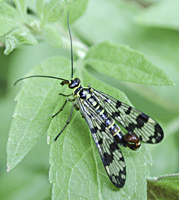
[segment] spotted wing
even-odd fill
[[[103,126],[100,117],[96,114],[92,106],[87,107],[84,103],[87,100],[81,100],[80,98],[79,102],[81,113],[82,115],[85,119],[89,127],[95,142],[104,165],[106,171],[109,177],[112,182],[116,187],[121,188],[124,186],[126,178],[126,168],[124,159],[122,154],[118,146],[108,128],[104,127]]]
[[[152,143],[152,144],[160,142],[163,138],[163,131],[160,125],[153,119],[147,115],[132,107],[126,104],[121,102],[114,98],[106,94],[93,89],[94,90],[93,92],[95,96],[105,109],[111,117],[121,124],[126,130],[130,132],[134,132],[139,138],[142,141],[146,143]]]

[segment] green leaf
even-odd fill
[[[11,173],[7,174],[8,173],[4,173],[3,176],[1,174],[0,187],[1,192],[0,195],[0,199],[7,200],[14,200],[16,199],[21,200],[25,200],[36,199],[41,200],[50,199],[50,190],[51,190],[49,182],[47,176],[44,176],[48,173],[43,172],[44,168],[38,168],[38,164],[37,167],[33,166],[33,160],[31,164],[32,165],[26,165],[19,167]],[[8,183],[12,183],[9,186]],[[8,184],[8,189],[6,186]]]
[[[179,7],[179,1],[177,0],[172,0],[168,1],[166,0],[164,1],[159,1],[159,2],[154,4],[147,9],[145,9],[136,17],[136,21],[141,24],[147,26],[159,27],[172,29],[179,30],[179,22],[178,24],[179,18],[179,11],[178,13]]]
[[[13,0],[16,6],[16,7],[19,12],[21,16],[21,20],[22,18],[23,22],[26,16],[27,9],[26,4],[26,0]]]
[[[45,0],[36,0],[36,7],[37,13],[42,20],[44,16],[43,15],[43,11],[45,3]]]
[[[55,80],[51,80],[46,78],[34,78],[26,80],[21,90],[16,98],[17,104],[14,112],[13,119],[10,130],[9,137],[7,145],[7,161],[8,171],[15,167],[33,147],[44,133],[46,132],[52,119],[52,114],[55,107],[59,99],[58,92],[59,94],[59,81]],[[35,67],[31,72],[31,75],[39,74],[48,75],[60,76],[65,77],[69,70],[70,62],[64,58],[54,57],[48,59]]]
[[[47,42],[49,42],[49,44],[57,48],[61,48],[62,46],[62,41],[61,36],[59,32],[60,31],[55,28],[56,27],[49,26],[45,26],[43,30],[45,31],[43,32],[45,36]]]
[[[103,166],[99,153],[95,144],[88,126],[78,111],[74,111],[73,116],[70,123],[55,143],[54,139],[64,126],[69,116],[72,104],[68,103],[64,109],[65,110],[54,118],[51,123],[48,131],[49,143],[51,144],[50,157],[50,162],[51,166],[50,171],[50,180],[53,184],[52,199],[72,199],[76,200],[81,199],[121,199],[125,200],[130,199],[146,199],[147,194],[146,193],[146,177],[148,176],[147,163],[151,163],[151,157],[146,144],[139,149],[140,150],[135,152],[125,148],[121,147],[127,166],[127,180],[124,188],[118,189],[112,184],[107,175]],[[95,89],[96,89],[107,93],[124,102],[130,104],[125,95],[119,91],[97,80],[84,70],[85,68],[78,63],[76,66],[78,66],[75,73],[75,77],[79,77],[83,86],[87,86],[90,82]],[[62,96],[60,101],[55,110],[54,113],[58,112],[63,104],[65,100]],[[70,94],[71,92],[67,86],[63,92],[65,94]]]
[[[19,29],[17,29],[6,36],[6,43],[5,41],[6,48],[4,52],[7,55],[14,49],[18,46],[24,43],[32,44],[36,45],[37,43],[36,39],[33,36],[28,30],[29,29],[21,28]]]
[[[41,0],[37,0],[36,3],[37,12],[43,23],[47,21],[48,22],[55,22],[59,20],[62,15],[65,6],[71,3],[76,0],[66,0],[62,1],[54,0],[49,1]]]
[[[9,18],[2,16],[0,16],[0,36],[1,36],[8,32],[14,28],[16,28],[22,25],[17,21],[17,20]]]
[[[8,17],[12,19],[17,18],[15,19],[19,19],[19,15],[16,9],[7,3],[3,2],[5,1],[0,0],[0,16]]]
[[[104,41],[90,48],[91,49],[87,52],[86,59],[86,63],[91,66],[96,70],[104,74],[111,76],[119,80],[151,85],[174,85],[173,81],[167,76],[164,71],[153,64],[150,60],[146,59],[144,55],[125,46],[116,44],[106,41]]]
[[[73,23],[74,22],[83,15],[86,10],[89,0],[77,0],[73,2],[72,3],[67,5],[64,10],[64,11],[66,14],[65,16],[67,16],[67,13],[68,9],[70,14],[69,21],[71,23]],[[64,23],[66,26],[66,21],[67,17],[64,17],[65,22]]]
[[[168,199],[172,200],[179,199],[179,174],[170,174],[172,175],[168,175],[162,176],[158,178],[153,178],[148,179],[148,199],[150,200],[157,199],[168,200]]]
[[[21,26],[21,24],[19,20],[19,16],[17,11],[11,6],[3,1],[0,0],[0,36],[1,36],[10,31],[11,29]]]

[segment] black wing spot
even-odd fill
[[[143,113],[142,113],[139,115],[144,122],[147,122],[149,118],[149,116]]]
[[[113,112],[111,116],[112,116],[113,119],[116,119],[114,118],[119,116],[118,112]]]
[[[89,129],[91,130],[91,133],[96,133],[96,129],[94,128]]]
[[[113,160],[113,155],[109,155],[106,151],[104,154],[105,160],[106,158],[106,163],[104,164],[109,165],[110,165],[111,162],[112,164]]]
[[[136,127],[137,125],[137,128],[141,128],[145,125],[144,124],[148,122],[149,116],[143,113],[141,113],[136,119],[137,123]]]
[[[110,149],[114,152],[117,148],[118,150],[118,145],[117,144],[113,142],[113,143],[110,144]]]
[[[116,185],[115,183],[114,183],[116,187],[121,188],[123,187],[125,183],[125,179],[120,178],[122,177],[114,176],[117,181]],[[124,175],[126,174],[124,173],[123,173]]]
[[[98,141],[99,145],[102,145],[103,143],[103,139],[101,137]]]
[[[156,138],[156,143],[160,142],[163,138],[164,136],[163,130],[162,129],[160,125],[158,124],[156,124],[155,127],[155,133],[156,137],[155,140]]]
[[[158,124],[156,124],[155,127],[155,131],[160,133],[163,134],[163,131],[160,125]]]
[[[132,109],[131,107],[127,107],[129,108],[124,112],[129,115],[130,115],[130,113]]]
[[[101,131],[105,132],[105,127],[106,129],[105,123],[101,123]]]
[[[143,117],[142,119],[140,115],[136,118],[137,126],[136,124],[137,128],[142,128],[143,127],[145,122],[143,121]]]
[[[121,103],[122,102],[118,101],[116,103],[116,108],[119,109],[117,108],[121,107]]]
[[[129,123],[128,127],[126,127],[127,130],[133,132],[133,131],[136,127],[136,125],[132,123]]]

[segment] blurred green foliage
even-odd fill
[[[6,200],[15,199],[50,199],[52,194],[52,199],[58,199],[60,185],[51,189],[51,185],[48,180],[49,166],[48,162],[49,158],[49,145],[46,144],[46,134],[43,136],[18,166],[8,173],[6,171],[6,145],[14,108],[15,104],[14,100],[20,86],[13,87],[14,82],[19,78],[23,77],[31,70],[33,66],[52,56],[61,56],[69,58],[70,53],[68,33],[66,29],[66,10],[70,10],[70,19],[73,36],[75,60],[79,58],[83,61],[83,56],[90,47],[105,40],[111,41],[117,45],[127,45],[132,49],[142,52],[154,65],[159,67],[171,78],[167,86],[152,86],[144,85],[122,81],[113,80],[108,76],[102,74],[102,69],[97,71],[91,68],[87,68],[87,72],[92,75],[90,79],[85,81],[85,84],[90,83],[98,89],[103,87],[100,82],[93,80],[94,77],[124,92],[133,105],[158,121],[162,126],[164,130],[165,136],[164,140],[159,145],[148,145],[149,149],[152,154],[153,166],[150,167],[150,177],[165,175],[166,178],[159,178],[159,184],[150,179],[148,185],[148,199],[175,199],[179,198],[178,184],[179,159],[178,155],[179,149],[178,141],[179,125],[179,90],[178,86],[179,82],[179,36],[178,31],[179,11],[179,5],[178,0],[167,1],[141,0],[132,1],[122,0],[94,0],[84,1],[80,0],[72,1],[65,1],[64,5],[60,4],[58,0],[44,1],[36,1],[26,0],[27,4],[22,0],[6,1],[1,0],[0,3],[0,82],[0,103],[1,141],[0,145],[1,155],[0,172],[1,176],[0,183],[0,199]],[[88,199],[95,197],[95,199],[116,199],[120,197],[124,199],[146,199],[146,192],[143,192],[145,183],[139,181],[136,191],[131,180],[130,189],[122,191],[118,190],[115,191],[111,186],[102,188],[98,185],[97,193],[93,194],[94,188],[79,188],[78,192],[79,196],[73,196],[73,199],[83,199],[87,198],[83,192],[91,193]],[[85,121],[80,119],[78,123],[75,124],[71,127],[73,131],[74,126],[82,126],[84,132],[76,142],[79,142],[80,148],[84,148],[85,134]],[[61,146],[53,147],[50,154],[50,164],[54,162],[55,154],[57,158],[58,151],[63,150],[64,135],[60,138]],[[131,154],[139,167],[139,162],[140,154],[144,153],[143,157],[149,155],[147,148],[144,144],[142,150]],[[77,154],[72,154],[70,148],[73,144],[74,136],[70,138],[70,133],[65,133],[70,142],[66,154],[76,158]],[[54,180],[55,176],[51,171],[49,179],[59,185],[58,180],[63,181],[63,165],[62,167],[61,174],[57,174],[59,179]],[[65,193],[62,199],[67,199],[68,184],[64,182],[65,189],[61,191]],[[75,63],[75,68],[80,68],[76,71],[80,75],[81,64],[79,61]],[[146,179],[147,171],[137,175]],[[55,66],[60,77],[63,77],[60,72],[60,67]],[[28,113],[27,108],[21,108],[21,113]],[[60,131],[52,126],[50,128],[54,133]],[[67,72],[63,72],[67,79],[71,75]],[[136,167],[133,162],[129,160],[132,169]],[[56,85],[54,94],[58,94],[58,85]],[[85,157],[89,158],[92,163],[91,153]],[[99,163],[100,169],[103,173],[102,163]],[[124,154],[127,156],[128,152],[124,150]],[[150,157],[145,159],[150,163]],[[88,176],[93,180],[89,173],[85,175]],[[58,117],[55,122],[58,126]],[[177,85],[173,86],[171,80]],[[80,118],[79,113],[75,119]],[[74,177],[79,181],[80,177]],[[106,176],[103,180],[107,182]],[[126,100],[125,96],[120,97]],[[58,170],[53,167],[51,170]],[[88,79],[90,75],[85,75]],[[99,153],[95,149],[95,154]],[[131,174],[130,179],[135,174]],[[82,137],[81,142],[78,140]],[[60,48],[63,44],[64,48]],[[48,9],[51,7],[55,9]],[[141,187],[141,194],[139,190]]]

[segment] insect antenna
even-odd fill
[[[72,41],[72,37],[69,24],[69,12],[68,10],[67,17],[67,24],[70,37],[71,53],[71,80],[73,77],[73,48]],[[64,81],[69,82],[68,80],[61,78],[52,76],[38,75],[32,75],[34,76],[29,76],[22,78],[18,79],[14,84],[14,86],[20,81],[25,80],[23,79],[34,78],[40,77],[41,79],[41,77],[48,78],[56,79]]]
[[[22,78],[19,79],[14,83],[14,87],[19,81],[21,81],[25,79],[31,78],[35,78],[40,77],[41,78],[42,77],[47,78],[58,79],[59,80],[68,81],[68,80],[61,78],[52,76],[38,75],[32,75],[34,76],[29,76]]]
[[[73,79],[73,48],[72,41],[72,37],[69,24],[69,12],[68,10],[67,17],[67,24],[70,37],[71,53],[71,79]]]

